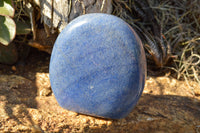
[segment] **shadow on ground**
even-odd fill
[[[0,117],[0,131],[4,131],[4,125],[5,121],[10,122],[10,126],[15,125],[26,125],[30,126],[30,129],[27,130],[31,130],[31,129],[31,125],[35,126],[35,122],[32,119],[32,117],[29,110],[27,109],[30,108],[37,109],[37,103],[35,99],[38,95],[38,89],[39,89],[35,83],[36,77],[35,78],[36,73],[41,71],[44,72],[48,72],[48,61],[50,57],[51,56],[45,53],[42,53],[34,49],[32,49],[28,58],[23,58],[27,60],[25,60],[21,61],[14,65],[13,66],[0,64],[0,108],[1,112]],[[25,116],[27,120],[23,121],[23,119]],[[8,131],[12,131],[12,129],[8,129]],[[26,127],[24,130],[26,131]]]
[[[125,118],[121,120],[116,121],[112,121],[112,122],[109,126],[104,124],[102,128],[95,127],[89,128],[85,128],[84,131],[93,133],[94,132],[106,132],[111,133],[109,132],[117,133],[126,132],[130,133],[135,132],[153,132],[151,133],[160,132],[188,132],[194,132],[194,133],[198,130],[199,132],[200,118],[200,101],[196,99],[187,97],[172,95],[154,95],[144,94],[141,98],[138,104],[130,114]]]

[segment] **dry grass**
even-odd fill
[[[196,80],[200,85],[200,1],[198,0],[191,1],[183,0],[162,0],[158,1],[154,0],[147,0],[141,2],[137,0],[113,0],[114,10],[113,14],[118,16],[127,21],[130,25],[134,27],[139,34],[145,46],[147,53],[147,59],[153,61],[155,66],[154,67],[170,68],[170,69],[175,71],[178,79],[185,79],[186,81],[191,80]],[[173,64],[169,64],[171,59],[173,59]],[[159,67],[158,61],[162,63]],[[157,31],[154,29],[157,28]]]
[[[164,1],[161,3],[157,3],[153,1],[151,1],[151,7],[154,11],[158,22],[160,21],[158,20],[164,20],[160,22],[162,24],[163,28],[163,34],[170,45],[172,49],[172,54],[176,56],[176,58],[174,58],[174,66],[175,67],[171,68],[177,72],[177,77],[178,79],[183,78],[187,81],[189,80],[187,79],[193,79],[197,81],[200,85],[200,29],[200,1],[198,0],[191,1],[181,0],[175,1],[177,0],[172,0],[174,1]],[[163,17],[159,17],[159,16],[159,15]]]
[[[24,22],[28,21],[26,20],[29,19],[29,15],[25,9],[25,4],[27,0],[13,0],[13,2],[15,10],[15,15],[14,17],[17,21],[21,20],[20,21]]]

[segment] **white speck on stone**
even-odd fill
[[[88,87],[91,89],[92,89],[95,87],[93,86]]]

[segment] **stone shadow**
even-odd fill
[[[83,132],[98,133],[104,132],[105,133],[119,133],[124,132],[128,133],[137,132],[137,133],[144,132],[152,133],[157,132],[199,132],[200,130],[200,100],[193,98],[175,95],[157,95],[143,94],[143,95],[139,101],[139,102],[130,114],[126,117],[124,119],[112,121],[110,125],[102,125],[102,127],[101,128],[97,127],[85,127]]]

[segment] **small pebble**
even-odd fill
[[[12,71],[16,71],[17,70],[16,66],[12,66],[11,69]]]

